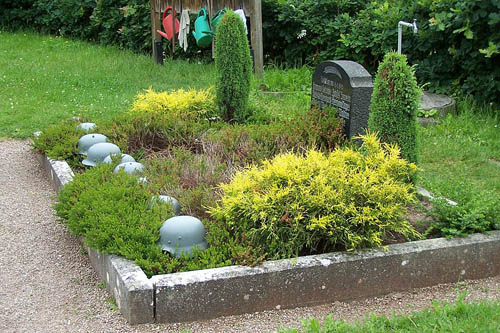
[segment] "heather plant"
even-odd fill
[[[269,258],[282,258],[341,249],[352,251],[365,247],[381,246],[388,233],[398,232],[410,237],[418,234],[406,219],[408,205],[414,201],[412,186],[408,182],[416,170],[416,166],[401,158],[398,146],[379,142],[374,134],[362,136],[363,143],[361,148],[340,148],[328,154],[310,150],[303,156],[290,153],[281,154],[270,160],[236,173],[229,184],[220,185],[222,199],[208,211],[215,220],[224,225],[235,235],[249,239],[252,243],[264,248]]]
[[[40,135],[33,138],[33,147],[38,151],[45,154],[50,158],[58,160],[65,160],[73,167],[78,167],[80,163],[80,159],[77,149],[77,144],[80,137],[86,134],[83,130],[77,127],[78,122],[70,119],[47,127]]]
[[[216,33],[217,33],[215,45],[215,62],[217,75],[216,80],[216,99],[221,117],[226,121],[230,122],[243,120],[247,117],[246,110],[249,94],[252,69],[252,62],[247,38],[244,26],[239,16],[232,11],[228,11],[218,24]]]
[[[371,100],[368,126],[371,131],[377,132],[380,138],[383,142],[394,143],[400,147],[402,157],[413,163],[418,163],[417,132],[417,113],[419,105],[419,99],[421,91],[417,84],[412,68],[409,67],[406,60],[406,56],[391,52],[386,55],[383,61],[380,65],[374,82],[374,86]]]

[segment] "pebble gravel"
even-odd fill
[[[338,302],[320,306],[270,311],[225,317],[207,321],[176,324],[154,324],[130,326],[120,314],[98,280],[85,251],[77,240],[55,216],[51,207],[55,201],[55,194],[28,141],[5,140],[0,142],[0,332],[175,332],[179,331],[204,332],[273,332],[279,327],[299,327],[301,318],[312,316],[321,318],[331,313],[334,318],[351,321],[362,318],[369,313],[387,314],[412,312],[430,306],[433,299],[454,301],[460,291],[467,289],[467,300],[491,299],[500,300],[500,276],[476,281],[467,281],[390,294],[386,296],[348,302]]]

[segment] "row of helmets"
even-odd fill
[[[180,204],[176,198],[165,195],[159,195],[152,204],[156,201],[171,204],[174,210],[175,216],[166,220],[160,229],[160,243],[162,250],[178,257],[183,254],[190,256],[193,252],[194,248],[201,250],[207,249],[208,245],[205,239],[205,230],[201,221],[195,217],[179,215],[181,210]],[[93,167],[101,163],[105,163],[112,164],[112,155],[121,155],[121,160],[113,172],[116,173],[122,170],[129,174],[138,174],[142,173],[144,166],[140,163],[136,162],[134,158],[127,154],[122,154],[120,148],[114,144],[107,142],[107,137],[98,133],[90,133],[81,137],[78,142],[78,149],[79,153],[87,157],[81,162],[85,165]],[[86,132],[90,132],[97,128],[95,123],[82,123],[77,126]],[[140,181],[148,181],[144,178],[140,178]]]

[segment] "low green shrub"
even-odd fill
[[[367,314],[363,320],[358,320],[354,322],[335,319],[330,315],[323,319],[310,317],[302,320],[302,327],[278,329],[277,333],[353,333],[366,332],[375,333],[398,332],[412,333],[431,332],[500,332],[500,322],[498,318],[500,314],[500,302],[496,300],[485,300],[478,302],[470,302],[465,300],[467,292],[460,292],[455,303],[433,301],[426,309],[408,314],[393,314],[389,316],[383,315]]]
[[[368,126],[371,131],[376,131],[383,142],[388,142],[397,144],[401,150],[402,157],[413,163],[417,163],[418,159],[417,134],[417,112],[419,105],[419,99],[421,92],[417,84],[413,71],[408,65],[406,61],[406,56],[391,52],[384,57],[384,61],[380,65],[377,74],[375,78],[373,91],[371,99]]]
[[[444,199],[437,199],[432,201],[433,208],[430,213],[434,217],[434,221],[426,233],[437,233],[447,238],[464,236],[474,233],[483,232],[500,229],[500,198],[494,193],[483,191],[479,193],[474,191],[471,187],[464,184],[461,189],[456,192],[453,199],[459,201],[456,206],[450,204]]]
[[[397,146],[379,143],[374,134],[362,137],[364,142],[359,150],[348,148],[338,149],[326,155],[314,150],[308,151],[306,155],[282,154],[269,161],[236,173],[229,184],[221,185],[222,200],[208,211],[214,219],[228,228],[232,234],[245,238],[265,249],[268,258],[286,258],[308,253],[326,252],[338,249],[354,250],[364,247],[381,246],[387,233],[398,232],[410,237],[418,234],[405,218],[408,204],[413,202],[412,186],[407,183],[416,170],[416,166],[400,158]]]
[[[74,168],[80,166],[80,156],[78,153],[77,146],[79,138],[87,133],[77,127],[78,123],[71,119],[62,121],[58,124],[50,126],[43,131],[39,136],[33,138],[33,147],[38,151],[45,154],[52,159],[61,160],[66,160],[70,166]]]
[[[241,121],[248,117],[246,106],[248,101],[252,71],[252,63],[248,41],[243,23],[239,16],[232,11],[228,11],[217,25],[217,36],[215,44],[215,64],[217,73],[216,82],[216,100],[218,105],[221,118],[228,122]]]

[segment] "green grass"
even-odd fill
[[[459,298],[456,304],[440,303],[434,302],[432,308],[426,310],[403,316],[398,316],[394,315],[390,317],[382,316],[367,316],[365,320],[352,323],[347,323],[343,321],[333,320],[330,315],[321,324],[318,319],[312,318],[303,321],[303,327],[299,329],[291,329],[291,328],[279,330],[282,333],[302,332],[313,333],[325,332],[348,333],[353,332],[375,333],[398,332],[413,332],[417,333],[432,332],[468,332],[472,333],[481,332],[500,332],[500,302],[490,302],[484,301],[477,303],[468,304],[463,302],[464,293]]]
[[[458,116],[448,115],[445,119],[441,119],[441,125],[421,128],[421,162],[420,166],[423,170],[420,176],[419,183],[424,187],[435,193],[459,202],[469,199],[475,195],[500,197],[500,165],[494,161],[500,161],[500,120],[499,113],[492,110],[482,109],[467,99],[458,103]]]
[[[0,137],[27,138],[35,132],[68,117],[79,115],[95,121],[108,119],[128,109],[137,94],[149,87],[159,91],[164,91],[181,88],[207,88],[214,84],[215,68],[213,64],[190,63],[182,60],[167,60],[163,66],[154,65],[149,55],[141,55],[111,47],[105,47],[80,41],[26,32],[11,33],[0,31]],[[267,95],[255,90],[251,95],[250,102],[252,107],[266,110],[274,117],[283,117],[307,110],[310,101],[306,93],[301,92],[280,96]]]

